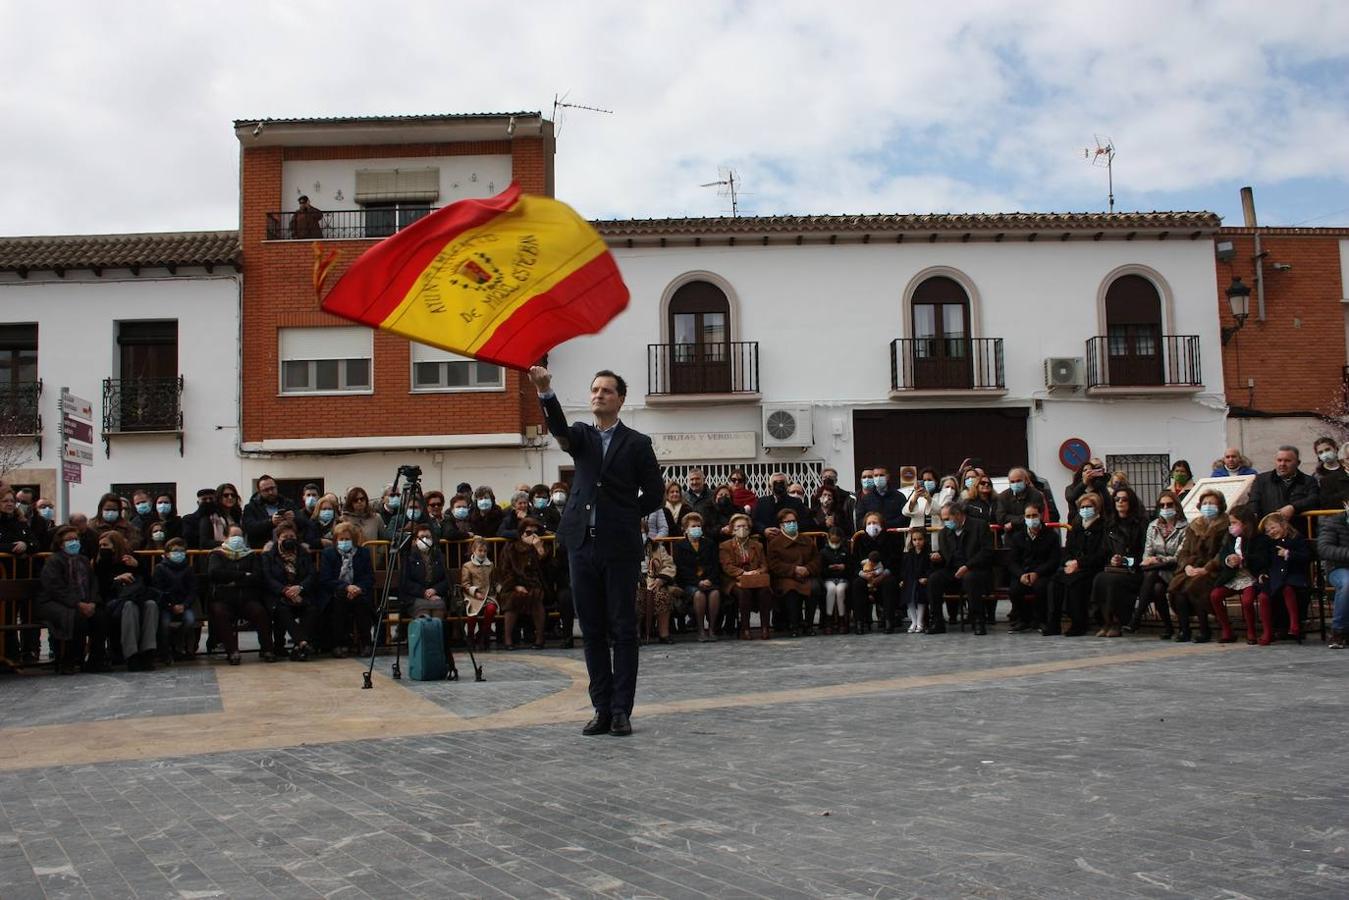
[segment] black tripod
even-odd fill
[[[416,466],[399,466],[390,495],[400,495],[399,507],[391,523],[392,533],[386,565],[386,574],[381,603],[376,618],[376,628],[383,627],[387,621],[388,610],[393,593],[393,583],[405,551],[413,537],[413,529],[407,527],[412,521],[407,514],[414,501],[421,510],[425,508],[420,482],[421,468]],[[395,629],[393,642],[395,650],[390,676],[395,680],[401,680],[401,646]],[[363,674],[363,689],[373,689],[372,675],[378,649],[378,639],[372,643],[371,655],[367,669]],[[446,680],[459,681],[459,675],[453,653],[447,644],[446,649],[448,669]],[[468,651],[476,682],[485,681],[482,668],[477,664],[470,645]],[[406,478],[406,482],[399,493],[399,480]]]

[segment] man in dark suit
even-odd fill
[[[664,484],[650,438],[625,426],[618,417],[626,395],[626,382],[607,369],[595,374],[590,386],[590,408],[596,424],[568,423],[551,386],[551,373],[536,365],[528,374],[540,397],[550,433],[573,458],[575,466],[571,489],[556,534],[568,553],[573,601],[581,627],[590,682],[589,691],[595,714],[581,733],[629,735],[638,664],[635,593],[643,555],[640,520],[663,505]]]
[[[931,554],[934,568],[928,580],[930,633],[944,633],[946,629],[942,616],[943,595],[949,592],[966,595],[975,635],[986,635],[986,611],[984,601],[992,586],[993,553],[991,535],[986,521],[967,517],[964,502],[958,501],[944,504],[940,512],[943,528],[938,536],[937,551]]]

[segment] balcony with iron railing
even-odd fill
[[[183,375],[175,378],[153,378],[105,379],[103,383],[103,419],[102,436],[105,447],[105,456],[110,457],[110,437],[117,435],[140,434],[169,434],[177,436],[180,454],[183,455],[183,412],[181,400],[184,382]]]
[[[26,442],[30,440],[36,445],[36,457],[41,460],[43,422],[40,413],[40,400],[43,384],[40,379],[33,382],[17,382],[0,385],[0,440]]]
[[[653,404],[751,402],[760,399],[758,341],[731,341],[718,343],[669,343],[648,345],[648,381],[647,402]]]
[[[377,207],[349,210],[325,211],[319,216],[299,211],[266,213],[265,240],[273,241],[330,239],[335,240],[352,240],[381,239],[404,229],[436,209],[425,204],[393,207]]]
[[[890,347],[891,379],[891,399],[929,395],[949,396],[962,394],[985,395],[1006,393],[1003,352],[1003,338],[903,338],[892,340]]]
[[[1192,393],[1203,390],[1199,335],[1162,335],[1143,332],[1091,337],[1086,343],[1086,385],[1088,393],[1105,394]]]

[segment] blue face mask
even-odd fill
[[[312,510],[316,506],[318,499],[316,496],[311,495],[305,498],[305,508]]]
[[[47,507],[39,510],[39,515],[43,518],[50,521],[54,519],[54,507]]]
[[[1028,517],[1024,519],[1025,526],[1029,531],[1037,530],[1041,525],[1041,520],[1038,518],[1032,518]]]
[[[875,482],[874,478],[863,478],[861,482],[863,489],[868,490],[875,488]]]
[[[888,476],[875,476],[874,480],[874,488],[878,491],[884,491],[888,485]]]
[[[929,493],[936,493],[938,485],[936,481],[928,480],[924,480],[923,485],[924,489]]]
[[[1206,518],[1216,518],[1219,513],[1219,507],[1215,504],[1203,504],[1200,508],[1201,514]]]
[[[1085,522],[1091,521],[1096,515],[1096,511],[1094,507],[1088,506],[1080,509],[1079,512],[1080,518]]]
[[[187,558],[186,552],[179,550],[169,551],[167,555],[170,561],[176,564],[181,564],[185,562]]]
[[[485,512],[491,509],[493,505],[493,501],[489,498],[484,497],[477,501],[477,506],[481,511]]]
[[[108,523],[116,523],[120,518],[120,511],[112,509],[102,511],[102,519]]]
[[[245,538],[241,535],[233,535],[228,538],[227,545],[232,551],[241,551],[246,548],[246,543]]]
[[[400,506],[401,502],[401,498],[395,494],[388,497],[386,502],[387,508],[391,510],[397,510]]]
[[[1024,493],[1026,486],[1024,482],[1013,482],[1008,486],[1014,495],[1019,495]]]
[[[693,540],[697,540],[702,538],[703,531],[701,526],[691,526],[686,533],[689,538]]]
[[[453,518],[460,520],[464,520],[469,517],[470,511],[466,506],[458,506],[453,508],[452,513]]]
[[[336,542],[337,549],[342,553],[346,553],[351,552],[354,543],[348,539],[343,539]]]
[[[156,512],[162,517],[170,515],[172,511],[172,505],[168,503],[160,503],[156,505]]]
[[[957,528],[957,523],[952,519],[943,520],[942,524],[945,529],[953,531]]]
[[[318,516],[319,521],[324,525],[331,523],[335,515],[332,509],[325,508],[325,509],[319,511]]]
[[[81,550],[81,542],[77,539],[71,539],[65,541],[63,544],[63,549],[66,554],[73,556],[78,555]]]
[[[799,529],[799,524],[795,521],[784,522],[782,526],[782,531],[789,536],[797,536]]]
[[[536,497],[533,501],[533,505],[535,509],[542,510],[547,508],[549,504],[549,499],[546,497]]]
[[[134,508],[138,515],[148,515],[152,508],[150,502],[137,502]]]
[[[974,487],[977,482],[977,476],[969,476],[964,479],[964,485],[966,489],[970,489]]]
[[[417,508],[410,508],[407,512],[407,519],[414,521],[419,519],[421,515],[421,509]]]
[[[1169,520],[1172,519],[1176,516],[1176,509],[1172,507],[1159,508],[1159,513],[1161,518]]]

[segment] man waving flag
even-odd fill
[[[515,184],[491,199],[459,201],[432,213],[368,249],[347,270],[322,302],[324,311],[456,353],[522,370],[536,363],[553,347],[577,335],[597,332],[626,307],[630,296],[613,259],[599,234],[569,206],[553,199],[523,194]]]

